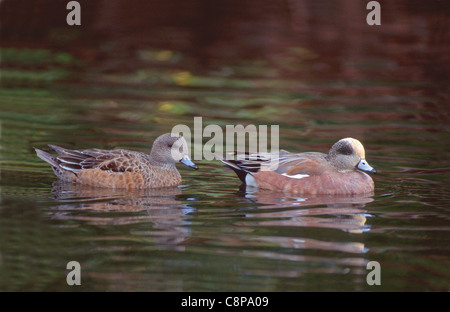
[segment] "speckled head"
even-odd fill
[[[182,136],[170,133],[166,133],[158,137],[153,144],[150,156],[152,162],[159,164],[162,166],[169,165],[174,165],[179,162],[184,164],[194,169],[199,169],[190,159],[188,155],[188,148],[186,140]]]
[[[359,140],[352,138],[344,138],[335,143],[331,148],[328,154],[327,158],[331,165],[333,165],[337,170],[341,172],[345,172],[358,169],[366,172],[376,173],[376,170],[369,165],[365,159],[365,151],[363,146]]]

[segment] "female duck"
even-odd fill
[[[187,144],[182,136],[167,133],[157,138],[153,144],[150,154],[120,149],[116,150],[89,149],[83,150],[71,150],[52,145],[48,145],[60,155],[54,156],[39,149],[35,148],[37,156],[50,164],[55,174],[62,180],[94,186],[113,188],[142,189],[177,186],[181,184],[181,176],[174,165],[180,162],[194,169],[199,169],[189,158]]]

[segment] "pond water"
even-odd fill
[[[282,40],[268,31],[253,40],[264,43],[264,51],[259,54],[244,44],[246,38],[232,39],[224,33],[201,52],[186,48],[143,46],[129,47],[117,54],[110,52],[124,42],[115,37],[101,43],[101,57],[88,48],[63,51],[46,43],[36,48],[10,43],[2,47],[2,84],[0,90],[0,290],[5,291],[421,291],[450,291],[450,150],[448,56],[448,24],[439,10],[421,11],[419,7],[390,7],[395,13],[387,13],[385,28],[375,31],[341,15],[331,21],[326,7],[309,7],[310,12],[320,11],[316,18],[304,18],[304,24],[291,26],[299,41]],[[35,155],[33,147],[44,148],[50,143],[76,149],[93,148],[123,148],[148,152],[154,139],[180,123],[193,128],[195,117],[202,117],[203,125],[279,125],[281,149],[298,152],[314,151],[325,152],[339,139],[350,136],[362,141],[366,149],[366,158],[377,171],[374,196],[361,197],[301,197],[290,194],[245,189],[232,171],[224,169],[219,161],[197,161],[198,171],[179,166],[184,182],[180,187],[131,192],[87,187],[57,181],[49,166]],[[79,261],[82,271],[82,285],[75,289],[66,283],[68,261]],[[381,267],[381,285],[367,285],[367,265],[370,261],[378,261]],[[223,48],[231,43],[241,47],[235,52]],[[248,51],[242,59],[236,57],[239,51]],[[349,37],[342,37],[350,28],[355,29]],[[237,29],[245,31],[241,17]]]

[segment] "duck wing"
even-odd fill
[[[99,169],[114,172],[120,172],[133,171],[134,165],[140,153],[121,150],[105,150],[97,149],[75,150],[65,149],[55,145],[48,145],[59,154],[55,159],[60,168],[71,171],[75,173],[78,171],[88,169]]]
[[[326,158],[326,154],[310,152],[311,153],[291,153],[284,150],[280,150],[279,153],[273,152],[269,153],[241,154],[237,154],[236,152],[230,153],[228,159],[221,159],[221,161],[233,169],[244,182],[246,174],[255,174],[261,171],[272,171],[282,175],[294,177],[300,175],[307,175],[309,176],[320,175],[328,165]]]

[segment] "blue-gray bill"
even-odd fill
[[[363,158],[362,158],[358,164],[357,167],[359,169],[366,172],[374,173],[374,174],[378,172],[375,169],[369,165],[367,161]]]
[[[182,163],[189,167],[190,167],[196,170],[198,169],[198,166],[193,163],[190,158],[186,155],[179,161]]]

